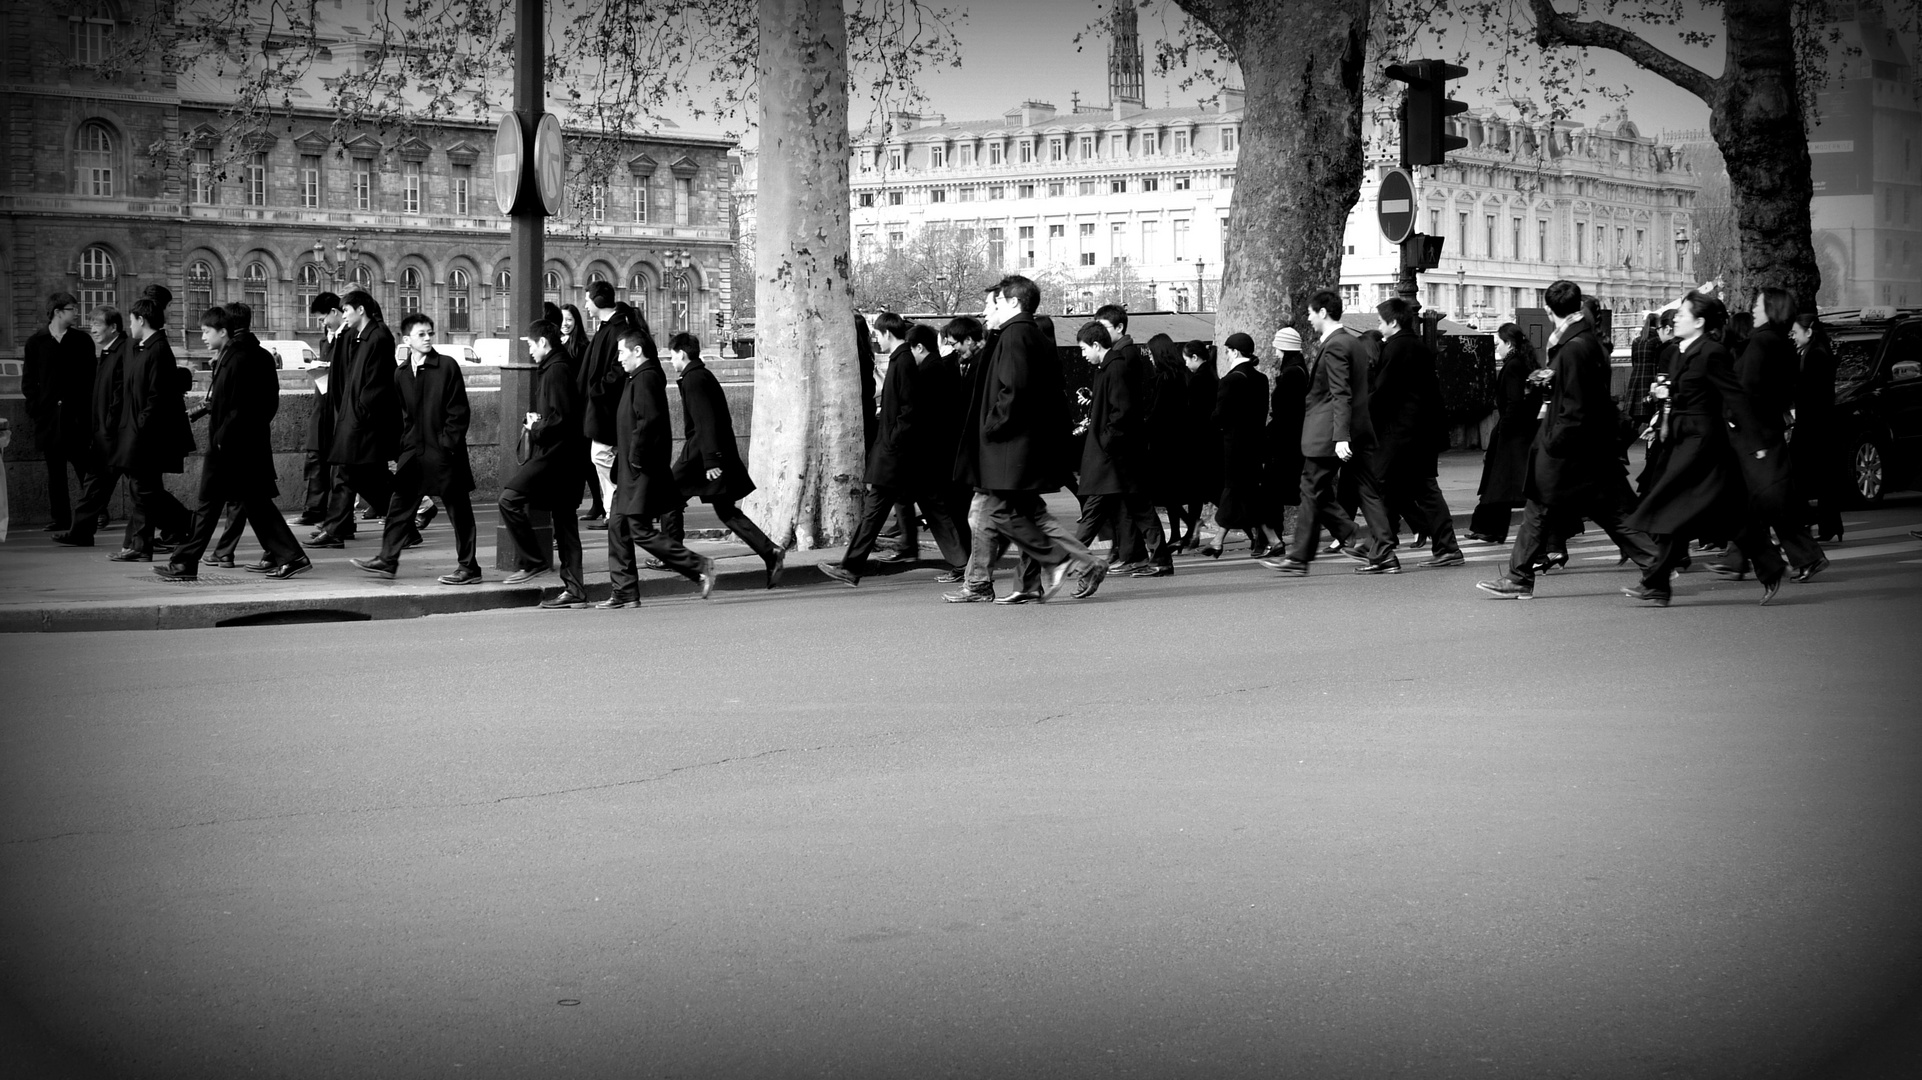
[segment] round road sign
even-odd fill
[[[1415,221],[1414,180],[1406,170],[1391,169],[1384,176],[1378,190],[1378,221],[1384,236],[1390,243],[1401,244],[1413,231]]]
[[[494,149],[494,187],[500,214],[511,214],[519,191],[525,152],[521,123],[516,113],[507,111],[501,118],[497,128]]]
[[[534,144],[534,157],[538,190],[547,214],[551,216],[560,214],[563,204],[565,161],[561,124],[555,114],[543,113],[537,125]]]

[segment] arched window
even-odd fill
[[[422,278],[417,268],[409,266],[402,269],[399,280],[399,316],[422,312]]]
[[[114,194],[115,139],[112,131],[106,124],[99,121],[88,121],[78,128],[74,147],[75,177],[75,192],[80,195],[109,197]]]
[[[589,271],[588,280],[590,284],[596,282],[604,281],[608,280],[605,274],[598,269]]]
[[[470,279],[468,273],[461,269],[454,269],[449,272],[448,281],[448,296],[447,331],[451,333],[464,333],[470,330]]]
[[[213,291],[213,276],[211,267],[205,260],[196,260],[187,267],[185,278],[186,306],[183,316],[186,321],[196,320],[214,304]]]
[[[264,331],[271,325],[270,312],[269,272],[265,264],[259,261],[248,263],[243,272],[243,300],[252,310],[252,326],[255,331]]]
[[[81,253],[79,264],[80,296],[83,316],[98,306],[117,306],[117,269],[111,254],[99,246],[90,246]]]
[[[498,303],[497,329],[504,331],[509,329],[511,324],[512,290],[513,279],[511,271],[504,270],[497,272],[495,291]]]
[[[298,313],[304,313],[305,328],[309,330],[320,330],[324,324],[324,316],[311,311],[315,298],[323,291],[321,270],[317,264],[310,261],[300,265],[297,271],[297,293]]]
[[[643,318],[652,329],[656,308],[651,304],[653,286],[646,273],[637,271],[631,276],[628,302]]]
[[[72,58],[76,64],[97,65],[106,59],[115,22],[112,6],[104,0],[89,0],[77,6],[79,10],[70,17]]]
[[[551,269],[545,272],[543,276],[543,290],[544,298],[558,303],[560,299],[562,280],[559,272]]]

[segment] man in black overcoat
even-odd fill
[[[613,484],[606,499],[609,518],[608,557],[611,587],[610,599],[599,606],[611,610],[639,605],[636,547],[645,550],[665,567],[699,583],[702,598],[710,596],[715,580],[713,559],[691,553],[681,542],[658,529],[659,518],[683,508],[684,501],[671,464],[673,433],[666,398],[666,380],[658,359],[648,355],[645,347],[652,343],[641,330],[630,328],[618,343],[617,361],[628,377],[617,404]]]
[[[1593,520],[1640,569],[1653,565],[1659,555],[1652,538],[1623,524],[1622,493],[1626,486],[1625,466],[1619,452],[1618,411],[1610,391],[1610,360],[1583,308],[1580,286],[1558,279],[1544,293],[1549,310],[1559,320],[1548,347],[1548,387],[1524,482],[1525,508],[1505,577],[1477,583],[1478,588],[1503,598],[1530,599],[1538,566],[1550,549],[1551,532],[1557,521]]]
[[[309,540],[310,546],[336,547],[353,534],[354,496],[364,497],[373,508],[389,506],[403,420],[395,386],[396,339],[383,321],[379,304],[366,291],[352,290],[342,298],[346,325],[336,340],[328,397],[334,400],[334,432],[328,456],[329,463],[341,469],[346,488],[337,490],[328,522]]]
[[[197,506],[190,536],[155,573],[168,580],[195,580],[200,561],[213,537],[223,507],[237,506],[236,520],[246,519],[265,551],[268,576],[286,580],[313,568],[277,506],[278,485],[272,447],[271,423],[278,410],[279,376],[272,357],[251,330],[252,308],[241,302],[208,309],[201,319],[203,345],[217,357],[207,398],[188,419],[209,418],[206,452],[202,457]]]
[[[542,599],[541,607],[581,607],[587,602],[583,579],[583,551],[576,512],[591,466],[583,429],[584,405],[576,373],[556,323],[543,320],[530,325],[526,342],[537,365],[534,410],[522,419],[532,449],[528,459],[505,483],[498,505],[502,523],[513,537],[520,565],[504,579],[507,584],[519,584],[554,569],[530,519],[529,507],[542,508],[550,513],[563,588],[558,596]]]
[[[895,313],[883,311],[873,321],[876,339],[890,355],[882,387],[878,430],[867,461],[862,511],[841,562],[821,564],[822,574],[850,586],[856,586],[887,517],[901,503],[918,503],[942,552],[953,568],[961,569],[969,558],[946,508],[942,490],[932,480],[938,433],[947,430],[940,413],[948,405],[935,397],[939,387],[925,386],[913,349],[909,344],[910,324]],[[922,349],[935,344],[931,329],[924,334]]]
[[[437,495],[446,507],[455,538],[457,569],[437,579],[443,585],[465,585],[480,582],[481,572],[477,557],[477,529],[469,495],[475,486],[466,441],[471,412],[459,363],[433,348],[434,322],[428,315],[414,313],[402,320],[401,333],[410,354],[393,377],[402,419],[399,448],[390,470],[392,485],[387,504],[380,552],[373,558],[351,560],[356,567],[377,577],[394,578],[402,551],[420,541],[413,519],[424,495]]]
[[[93,546],[95,534],[107,521],[106,509],[117,473],[110,464],[123,404],[123,353],[127,344],[121,313],[109,305],[96,306],[88,317],[88,333],[97,350],[97,359],[86,399],[84,426],[76,436],[86,441],[86,456],[96,472],[82,489],[81,501],[73,508],[71,528],[53,535],[54,543],[65,546]],[[122,547],[132,547],[132,530],[127,531]]]
[[[296,521],[300,525],[322,526],[329,518],[330,497],[335,489],[334,469],[327,462],[334,426],[332,387],[331,379],[324,391],[317,378],[313,403],[303,444],[305,493],[303,511]],[[323,292],[310,301],[310,314],[322,317],[322,338],[320,356],[328,373],[333,371],[332,359],[343,336],[341,332],[344,319],[340,298],[334,292]]]
[[[737,504],[756,488],[741,457],[725,392],[700,357],[701,343],[696,336],[682,331],[670,339],[670,360],[678,373],[677,384],[683,408],[683,443],[673,470],[683,497],[696,497],[713,506],[721,523],[765,561],[767,588],[777,588],[785,563],[786,550],[774,544]],[[663,516],[662,527],[674,540],[685,542],[684,510],[678,507]]]
[[[164,330],[171,293],[163,286],[151,285],[129,310],[130,342],[123,356],[119,423],[108,466],[126,475],[134,498],[127,529],[128,545],[108,558],[116,562],[151,561],[157,531],[164,539],[161,546],[170,548],[192,528],[193,515],[164,487],[163,474],[183,472],[185,458],[195,450],[195,443],[184,405],[184,394],[192,375],[178,366]]]
[[[1125,543],[1116,533],[1110,570],[1140,577],[1155,577],[1171,572],[1171,557],[1152,497],[1149,432],[1151,415],[1156,407],[1160,376],[1149,354],[1128,335],[1128,312],[1120,305],[1104,305],[1094,313],[1094,320],[1108,330],[1120,375],[1126,380],[1130,416],[1123,423],[1131,432],[1128,490],[1122,493],[1121,512],[1128,524],[1129,535]]]
[[[78,327],[80,312],[77,298],[69,292],[56,292],[49,298],[47,327],[28,338],[23,353],[22,390],[35,432],[35,442],[45,461],[51,517],[47,531],[64,532],[71,530],[73,519],[66,472],[70,462],[81,484],[81,503],[90,503],[93,486],[107,484],[103,464],[92,451],[90,401],[96,362],[95,342]]]
[[[641,334],[645,355],[659,364],[656,344],[642,317],[625,303],[616,300],[613,285],[603,280],[590,283],[585,295],[598,320],[597,328],[578,366],[577,383],[583,403],[583,429],[588,442],[588,454],[604,497],[612,488],[619,402],[629,380],[618,361],[619,342],[632,331]],[[611,527],[608,520],[590,522],[589,528]]]
[[[1110,570],[1140,543],[1128,498],[1141,494],[1144,476],[1145,436],[1144,411],[1136,401],[1137,382],[1104,323],[1096,321],[1083,325],[1076,335],[1085,359],[1096,367],[1089,390],[1087,425],[1080,458],[1077,491],[1082,510],[1074,537],[1085,546],[1095,540],[1105,527],[1112,538]],[[1101,577],[1087,574],[1078,582],[1074,593],[1076,599],[1091,595],[1100,584]]]
[[[1415,305],[1395,296],[1377,306],[1383,340],[1378,362],[1371,371],[1370,408],[1376,443],[1369,456],[1372,472],[1384,495],[1391,531],[1396,517],[1405,518],[1431,540],[1432,557],[1421,564],[1427,567],[1461,566],[1465,561],[1457,541],[1452,516],[1438,487],[1438,454],[1446,439],[1445,417],[1434,351],[1418,336]],[[1364,566],[1364,572],[1381,572],[1400,563],[1391,550],[1384,560]]]
[[[1309,299],[1310,324],[1319,341],[1308,355],[1309,373],[1301,436],[1303,462],[1300,505],[1294,534],[1284,556],[1264,559],[1262,564],[1287,575],[1304,575],[1317,552],[1321,528],[1327,528],[1346,553],[1367,565],[1393,553],[1385,532],[1387,513],[1365,465],[1365,453],[1375,445],[1368,400],[1369,371],[1376,358],[1374,342],[1351,331],[1341,323],[1342,307],[1338,293],[1322,289]],[[1355,543],[1359,527],[1341,505],[1336,492],[1337,474],[1353,473],[1361,483],[1362,503],[1374,541],[1373,547]]]
[[[1033,316],[1040,303],[1040,289],[1027,277],[1010,274],[988,290],[987,324],[997,331],[974,387],[959,444],[955,474],[981,491],[980,524],[1013,543],[1031,565],[1019,590],[994,602],[1014,604],[1045,601],[1057,593],[1070,570],[1104,577],[1107,568],[1049,514],[1042,495],[1060,488],[1069,470],[1066,449],[1071,426],[1064,375],[1053,341],[1041,333]],[[970,559],[964,592],[975,598],[992,593],[988,564]]]

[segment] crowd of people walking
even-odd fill
[[[857,321],[866,453],[859,517],[842,557],[821,567],[828,578],[856,588],[875,560],[911,557],[924,523],[947,565],[945,600],[1012,605],[1094,595],[1108,576],[1168,577],[1183,550],[1220,559],[1229,533],[1243,533],[1259,565],[1284,576],[1305,576],[1316,559],[1339,553],[1363,576],[1401,574],[1404,524],[1429,569],[1461,566],[1466,559],[1436,477],[1448,433],[1435,354],[1419,333],[1416,306],[1397,297],[1375,308],[1375,329],[1352,330],[1333,290],[1310,297],[1307,328],[1277,331],[1270,379],[1248,334],[1231,332],[1219,344],[1131,338],[1125,308],[1103,306],[1073,336],[1092,373],[1078,425],[1059,348],[1037,284],[1015,274],[986,289],[984,318],[956,317],[937,329],[888,312]],[[278,408],[278,375],[243,303],[211,307],[197,316],[213,370],[205,402],[187,411],[191,375],[176,364],[165,333],[170,293],[151,285],[126,313],[97,306],[83,335],[75,297],[57,292],[27,352],[55,505],[55,544],[92,547],[116,477],[126,478],[133,504],[114,562],[153,562],[159,578],[191,581],[205,558],[230,567],[243,528],[251,525],[265,554],[245,570],[288,579],[313,568],[306,549],[345,547],[360,520],[380,520],[379,550],[351,564],[370,577],[393,578],[429,520],[444,509],[455,536],[456,569],[437,580],[454,587],[481,581],[467,434],[472,413],[459,364],[435,348],[433,319],[411,312],[393,332],[367,292],[316,297],[325,368],[306,435],[305,541],[281,516],[269,428]],[[1840,539],[1827,425],[1835,377],[1820,325],[1779,289],[1760,290],[1744,334],[1717,297],[1693,291],[1637,340],[1626,423],[1610,390],[1610,359],[1578,285],[1558,280],[1544,294],[1555,323],[1543,358],[1513,323],[1495,333],[1495,412],[1469,543],[1506,544],[1518,509],[1506,573],[1477,585],[1497,598],[1531,598],[1540,575],[1566,563],[1568,538],[1593,523],[1640,572],[1628,596],[1663,607],[1697,540],[1725,549],[1712,572],[1759,581],[1766,604],[1785,580],[1809,581],[1828,564],[1810,528]],[[738,507],[755,485],[742,459],[725,395],[690,333],[671,337],[666,356],[678,376],[684,438],[677,458],[660,350],[645,320],[599,281],[584,294],[597,319],[551,304],[524,339],[535,366],[533,407],[518,423],[520,467],[501,485],[500,520],[513,542],[511,584],[558,572],[561,588],[542,607],[587,607],[581,527],[606,529],[612,609],[636,605],[640,566],[677,572],[711,593],[715,562],[686,548],[684,504],[698,497],[765,563],[767,587],[779,585],[787,555]],[[194,506],[182,505],[162,484],[198,446],[192,425],[208,419]],[[1043,497],[1065,487],[1080,500],[1076,523],[1056,521]],[[997,594],[993,568],[1010,547],[1019,555],[1014,588]],[[1624,431],[1647,441],[1646,466],[1630,485]],[[533,526],[535,510],[553,519],[551,546]],[[1205,545],[1201,516],[1211,505],[1217,532]],[[77,499],[66,497],[68,465],[81,483]]]

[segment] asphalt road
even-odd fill
[[[1111,582],[1094,600],[1020,608],[941,604],[925,573],[874,584],[664,601],[630,612],[508,612],[380,623],[0,638],[0,992],[0,1055],[23,1075],[59,1077],[1766,1077],[1915,1075],[1922,975],[1922,544],[1904,547],[1922,501],[1855,518],[1854,556],[1763,610],[1756,585],[1686,577],[1670,610],[1637,609],[1615,592],[1629,577],[1592,549],[1525,603],[1485,599],[1471,588],[1493,565],[1361,579],[1324,560],[1306,580],[1280,579],[1243,561],[1185,562],[1172,580]]]

